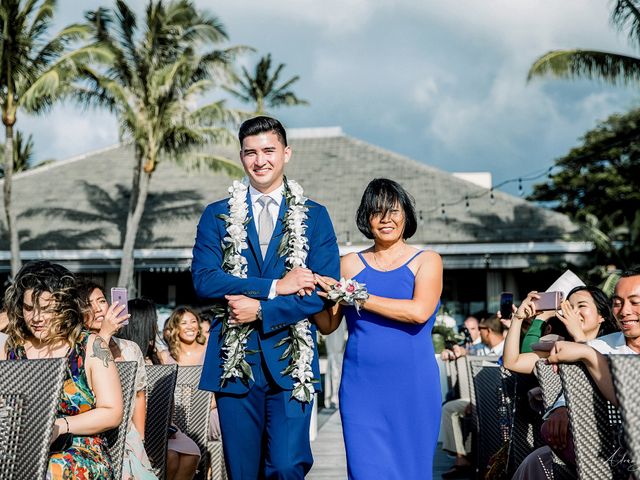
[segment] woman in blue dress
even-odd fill
[[[417,224],[413,198],[396,182],[386,179],[375,179],[366,187],[357,215],[357,224],[360,231],[375,242],[373,246],[361,252],[345,255],[341,260],[341,276],[366,285],[369,297],[359,305],[359,311],[353,306],[337,304],[332,310],[323,312],[314,317],[320,332],[327,334],[336,329],[344,313],[347,321],[349,336],[344,357],[340,394],[340,409],[346,449],[349,479],[422,480],[431,478],[440,421],[441,401],[439,372],[434,353],[431,336],[442,288],[442,260],[434,251],[420,251],[405,243],[416,232]],[[337,283],[335,279],[316,276],[318,284],[327,292]]]

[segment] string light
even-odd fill
[[[422,222],[425,216],[440,209],[441,216],[445,221],[447,220],[446,211],[446,207],[454,206],[464,202],[466,212],[470,211],[471,207],[471,200],[480,198],[488,194],[491,205],[495,205],[496,201],[495,196],[495,190],[508,184],[517,182],[518,186],[518,194],[523,197],[524,191],[523,183],[536,180],[545,177],[551,179],[553,166],[536,172],[523,176],[505,180],[495,185],[488,189],[482,189],[479,193],[473,194],[468,194],[454,201],[448,202],[442,202],[439,207],[435,207],[428,209],[419,211],[420,215],[420,219]]]

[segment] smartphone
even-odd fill
[[[513,295],[511,292],[502,292],[500,298],[500,311],[502,319],[510,319],[512,315]]]
[[[530,346],[532,350],[537,351],[550,352],[557,341],[561,341],[565,339],[561,336],[554,334],[550,334],[540,337],[538,342],[534,343]]]
[[[563,299],[563,293],[559,291],[554,291],[550,292],[543,292],[538,294],[540,298],[534,301],[536,311],[558,310]]]
[[[118,318],[128,315],[128,298],[127,289],[122,287],[112,287],[111,290],[111,304],[117,301],[119,305],[124,305],[124,310],[119,314]],[[127,320],[122,323],[122,325],[126,325],[129,323]]]

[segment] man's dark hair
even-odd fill
[[[640,275],[640,265],[634,265],[628,269],[623,271],[620,276],[620,278],[626,278]]]
[[[238,135],[240,144],[241,146],[245,137],[257,135],[262,133],[273,132],[285,147],[288,145],[287,142],[286,132],[282,124],[277,120],[273,118],[265,116],[259,116],[247,120],[241,124]]]
[[[485,327],[497,334],[502,334],[505,328],[499,318],[495,315],[482,319],[479,324],[480,327]]]
[[[382,219],[387,213],[398,205],[402,208],[405,218],[405,222],[403,234],[403,238],[407,239],[411,237],[415,234],[417,227],[417,223],[415,209],[415,200],[400,184],[392,180],[383,178],[378,178],[371,181],[366,188],[363,194],[356,216],[356,221],[358,228],[363,235],[369,239],[373,239],[373,235],[371,231],[370,220],[374,214],[380,214]]]

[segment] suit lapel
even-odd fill
[[[258,235],[255,223],[254,218],[252,207],[251,197],[249,192],[247,192],[247,198],[249,221],[246,227],[247,231],[248,243],[252,251],[257,263],[259,268],[262,270],[263,260],[260,248]]]
[[[274,229],[264,260],[264,266],[268,265],[272,257],[276,254],[280,244],[283,230],[283,221],[287,206],[284,196],[281,202],[277,221],[274,227]],[[259,247],[257,252],[260,252]]]

